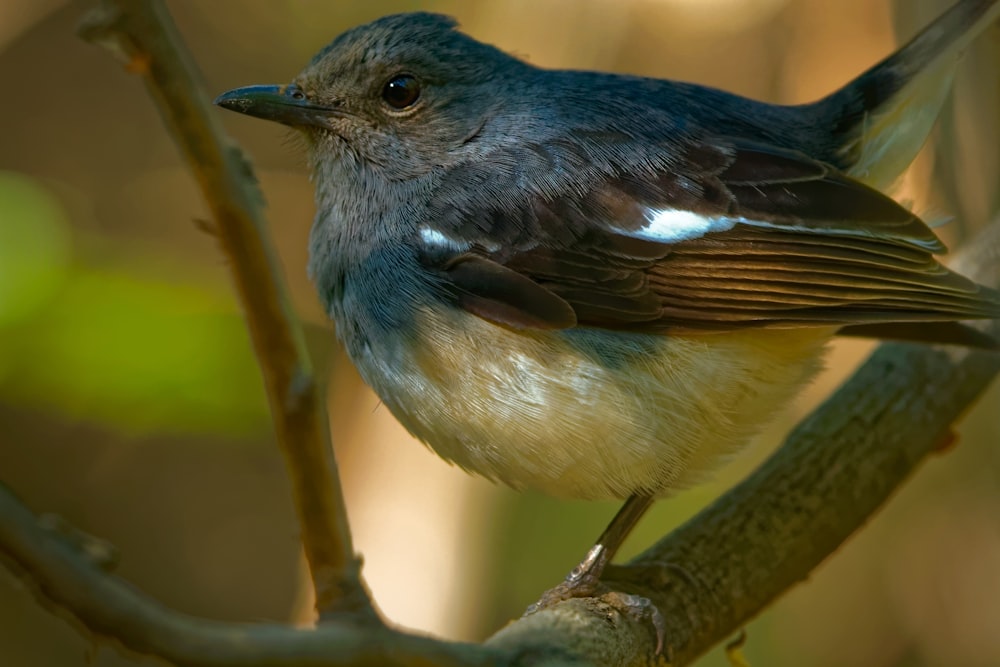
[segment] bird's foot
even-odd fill
[[[640,623],[648,622],[653,628],[656,640],[655,655],[660,656],[664,649],[666,633],[666,623],[662,614],[652,601],[647,598],[637,595],[623,593],[615,591],[609,591],[600,598],[625,615]],[[672,662],[671,656],[667,655],[668,662]]]
[[[563,601],[575,598],[593,597],[610,591],[600,581],[600,575],[603,570],[603,566],[599,568],[593,567],[588,554],[588,558],[574,568],[560,584],[544,592],[540,598],[526,609],[525,615],[529,615]]]
[[[575,598],[598,598],[624,615],[641,622],[648,621],[654,628],[656,635],[656,656],[662,655],[666,631],[665,620],[661,613],[651,601],[643,597],[614,591],[600,581],[603,572],[632,528],[654,501],[654,495],[631,495],[585,557],[560,584],[544,593],[539,600],[527,608],[525,615],[530,615],[563,601]]]
[[[619,612],[637,621],[650,623],[655,631],[657,656],[662,655],[666,633],[666,625],[664,617],[656,606],[648,599],[644,597],[615,591],[600,581],[601,568],[588,567],[589,557],[579,565],[558,585],[548,590],[534,603],[527,608],[524,615],[530,615],[564,601],[575,598],[598,598]]]
[[[600,577],[614,555],[634,526],[654,501],[654,495],[638,494],[630,496],[589,551],[586,556],[569,574],[562,583],[544,593],[538,601],[528,607],[525,614],[531,614],[565,600],[576,598],[594,597],[601,585]]]

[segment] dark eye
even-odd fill
[[[420,93],[420,84],[413,76],[407,75],[398,75],[387,82],[384,86],[382,92],[382,97],[389,106],[397,110],[401,110],[411,106],[419,99]]]

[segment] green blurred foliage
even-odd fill
[[[0,331],[4,343],[0,349],[0,399],[15,405],[56,410],[68,416],[131,432],[250,434],[267,428],[267,408],[244,324],[234,311],[232,298],[218,285],[169,281],[136,269],[143,264],[130,247],[102,248],[102,265],[94,267],[87,257],[74,257],[67,219],[55,197],[30,177],[8,172],[0,173]],[[128,257],[126,262],[107,262],[109,257]]]
[[[69,253],[69,244],[67,223],[57,201],[29,177],[17,173],[0,171],[0,331],[31,317],[50,302],[66,278]],[[0,370],[6,359],[0,349]]]

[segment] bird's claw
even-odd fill
[[[647,598],[638,595],[628,594],[612,590],[595,576],[587,576],[591,573],[580,573],[575,569],[562,583],[546,591],[535,603],[528,606],[524,615],[530,615],[564,601],[575,598],[595,597],[627,616],[639,622],[649,622],[653,627],[656,638],[655,656],[662,655],[665,643],[666,629],[665,619],[657,607]]]

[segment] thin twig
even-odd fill
[[[253,173],[239,150],[227,139],[210,106],[195,67],[162,3],[157,0],[105,0],[85,17],[79,31],[83,38],[107,48],[124,62],[128,70],[141,76],[165,123],[186,158],[208,203],[222,248],[228,259],[263,376],[278,440],[289,470],[304,548],[316,593],[316,608],[322,614],[336,610],[369,613],[372,607],[360,578],[359,563],[354,554],[331,444],[323,394],[314,378],[300,328],[283,285],[262,212],[262,200]]]

